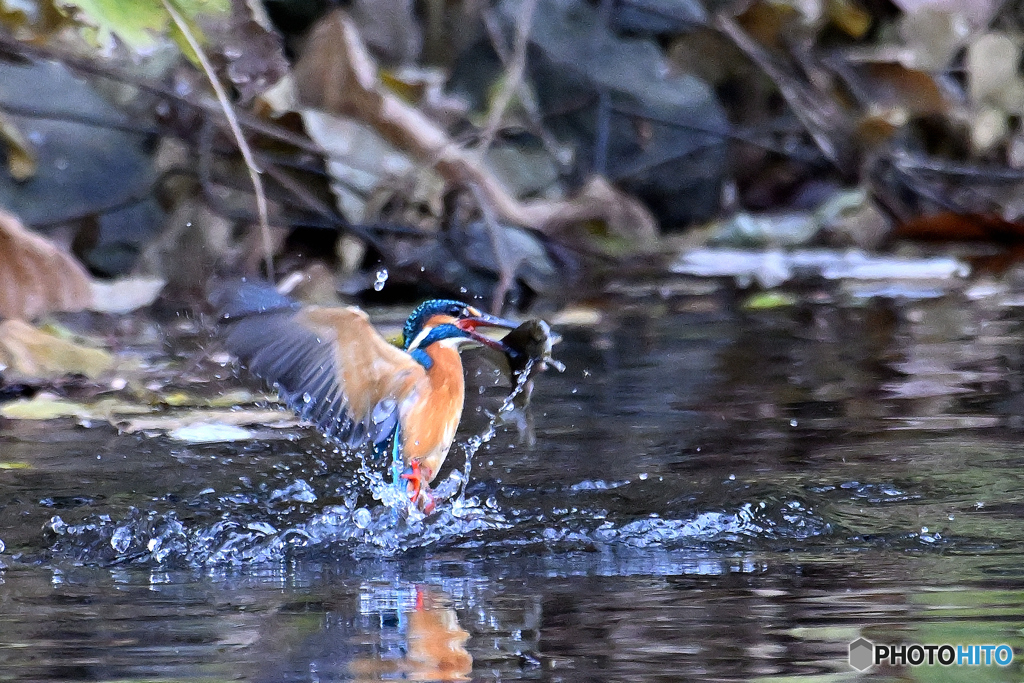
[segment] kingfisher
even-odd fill
[[[225,346],[248,370],[274,387],[283,401],[330,438],[354,448],[370,443],[375,453],[391,453],[397,485],[404,481],[411,501],[428,514],[435,504],[428,484],[436,477],[452,445],[463,412],[465,384],[459,350],[467,345],[483,345],[504,353],[511,351],[502,343],[477,332],[477,327],[515,328],[517,323],[493,316],[461,301],[442,299],[429,300],[412,311],[403,328],[402,349],[387,342],[370,323],[367,314],[356,307],[303,307],[266,283],[244,281],[214,296],[226,331]]]

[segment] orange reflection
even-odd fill
[[[470,635],[459,625],[455,611],[451,608],[449,599],[441,592],[428,587],[417,587],[415,610],[405,613],[407,643],[406,656],[401,659],[386,659],[372,657],[354,660],[349,667],[357,681],[377,681],[400,674],[405,680],[420,681],[457,681],[468,680],[474,660],[464,646]]]

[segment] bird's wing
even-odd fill
[[[387,439],[397,425],[399,404],[426,386],[426,371],[411,356],[387,343],[370,323],[365,313],[356,308],[326,308],[312,307],[301,311],[281,310],[240,318],[229,323],[226,345],[254,374],[275,385],[282,399],[305,419],[313,423],[326,435],[356,446],[368,441],[379,442]]]

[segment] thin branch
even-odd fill
[[[261,177],[250,147],[242,132],[232,106],[222,85],[216,75],[213,67],[202,48],[189,27],[170,0],[162,0],[163,5],[197,57],[215,93],[247,167],[254,190],[263,244],[267,276],[272,282],[275,278],[267,202]]]
[[[515,93],[526,114],[532,133],[539,137],[545,149],[557,163],[564,167],[571,163],[571,153],[555,139],[543,124],[543,116],[533,91],[524,81],[522,73],[515,87]],[[492,10],[485,10],[481,16],[491,43],[499,59],[506,69],[510,69],[514,58],[508,51],[503,43],[504,37]],[[523,52],[525,58],[525,45]]]
[[[771,79],[795,115],[799,119],[823,154],[842,173],[849,173],[854,160],[854,152],[850,145],[851,122],[832,97],[798,78],[776,62],[769,51],[748,35],[734,18],[720,11],[715,17],[714,26]]]
[[[67,122],[107,129],[144,135],[155,135],[160,132],[152,126],[121,121],[114,121],[90,115],[71,112],[42,109],[0,101],[0,110],[4,111],[11,115],[38,120]]]
[[[506,296],[514,282],[515,274],[521,262],[521,258],[509,259],[509,252],[502,228],[499,224],[494,211],[487,198],[478,186],[471,182],[469,186],[481,211],[498,272],[499,280],[492,294],[491,310],[496,316],[501,314]]]
[[[538,3],[537,0],[528,0],[522,4],[521,15],[517,18],[515,39],[511,61],[507,66],[506,75],[502,86],[493,103],[478,147],[481,154],[485,154],[491,143],[499,127],[514,94],[521,89],[526,63],[526,52],[534,11]]]

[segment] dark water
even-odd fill
[[[441,488],[453,496],[427,519],[405,516],[372,498],[384,494],[377,467],[334,449],[301,428],[280,429],[274,438],[229,445],[184,444],[160,435],[120,434],[107,424],[4,421],[0,429],[0,681],[147,680],[333,681],[338,680],[549,680],[553,681],[840,680],[859,676],[847,663],[848,643],[862,636],[878,643],[1010,644],[1016,654],[1009,667],[874,667],[872,677],[1019,681],[1024,653],[1024,542],[1022,297],[1005,286],[978,286],[928,299],[866,298],[834,291],[799,291],[796,306],[748,312],[732,291],[683,283],[658,296],[614,299],[598,326],[565,327],[556,354],[568,368],[539,378],[534,398],[535,446],[523,446],[515,429],[501,428],[477,449],[463,490],[464,447]],[[471,406],[466,425],[479,434],[487,421]]]

